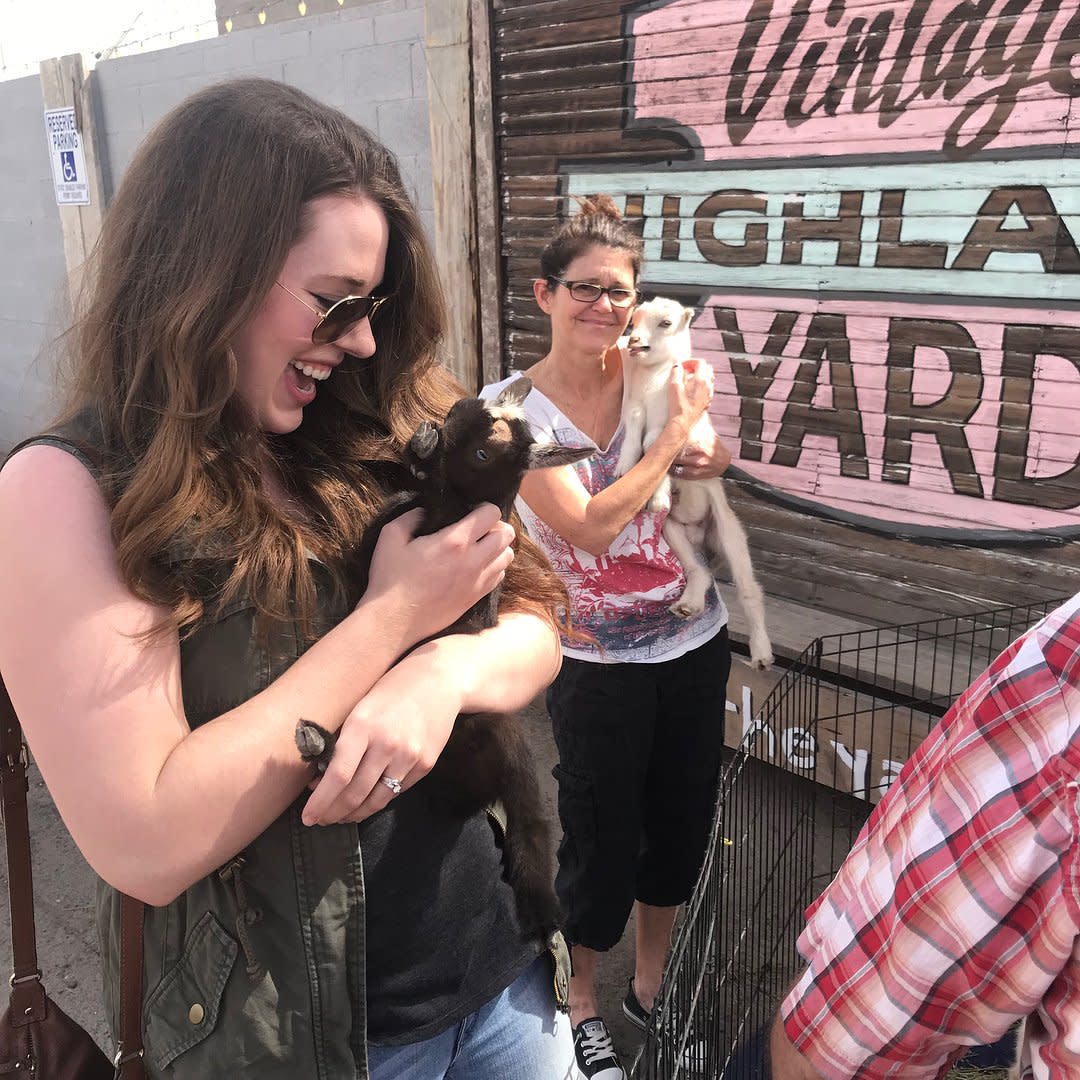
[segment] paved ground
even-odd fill
[[[29,793],[39,953],[46,988],[64,1010],[86,1027],[104,1047],[109,1041],[100,999],[101,989],[93,914],[94,876],[71,841],[35,768],[31,768]],[[600,970],[600,1004],[628,1066],[638,1048],[637,1031],[622,1017],[621,1002],[632,967],[632,921],[620,946],[604,957]],[[550,774],[556,754],[542,700],[536,701],[524,715],[539,763],[547,805],[555,822],[555,783]],[[5,929],[0,932],[0,973],[11,972],[9,932]],[[0,869],[0,921],[7,927],[6,861]]]

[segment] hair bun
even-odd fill
[[[573,260],[594,247],[611,248],[624,253],[629,259],[635,282],[640,274],[643,246],[639,231],[624,218],[611,196],[603,192],[582,197],[573,197],[578,206],[578,212],[562,223],[544,248],[540,260],[541,276],[546,279],[561,277]]]
[[[607,218],[617,222],[622,221],[622,215],[611,196],[604,194],[598,194],[577,199],[580,208],[576,217],[587,218]]]

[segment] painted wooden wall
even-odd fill
[[[641,226],[646,242],[645,289],[695,305],[694,346],[718,371],[713,420],[733,451],[737,504],[769,597],[872,622],[905,621],[1069,594],[1080,584],[1080,0],[529,0],[493,0],[493,86],[502,215],[504,351],[508,368],[525,368],[546,351],[545,325],[530,291],[540,250],[574,195],[608,191]]]

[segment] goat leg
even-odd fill
[[[672,484],[670,476],[665,473],[646,505],[646,509],[652,512],[659,512],[670,511],[672,504]],[[643,440],[643,449],[647,451],[660,435],[663,429],[658,427],[647,432]]]
[[[516,910],[524,939],[547,938],[559,924],[559,905],[553,889],[552,843],[532,754],[519,717],[504,714],[482,713],[459,715],[449,741],[429,775],[422,781],[447,812],[464,817],[500,802],[506,817],[504,850],[507,880],[514,893]]]
[[[684,525],[669,515],[666,519],[662,529],[662,534],[681,564],[686,577],[686,585],[679,599],[669,607],[672,613],[681,618],[690,618],[704,610],[706,596],[713,582],[712,573],[700,563],[696,550],[688,535]]]
[[[419,497],[413,492],[401,492],[387,500],[383,508],[366,528],[355,551],[351,556],[348,577],[357,596],[361,596],[367,588],[372,557],[383,527],[396,518],[419,505]]]
[[[722,480],[705,481],[705,487],[709,496],[717,538],[727,561],[750,631],[749,640],[752,664],[761,671],[772,665],[774,657],[766,628],[763,593],[754,573],[744,529],[727,502]]]
[[[538,937],[545,940],[560,926],[561,918],[560,906],[553,887],[552,841],[532,756],[521,729],[513,740],[517,746],[507,746],[510,755],[500,798],[506,812],[507,828],[504,848],[508,881],[514,893],[518,920],[524,939],[529,940]]]
[[[646,419],[644,408],[639,405],[629,408],[624,417],[624,432],[623,441],[615,470],[615,476],[619,477],[626,474],[641,459],[643,451],[643,438]]]

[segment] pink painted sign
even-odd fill
[[[643,227],[645,289],[695,304],[694,349],[717,367],[716,426],[732,447],[736,467],[772,498],[810,513],[907,536],[988,540],[1080,536],[1080,160],[1069,148],[1080,142],[1080,0],[652,0],[625,14],[631,65],[628,128],[683,133],[695,150],[692,160],[627,164],[606,159],[567,168],[566,193],[610,192]]]
[[[1080,536],[1080,312],[969,307],[930,308],[918,304],[739,296],[711,295],[693,324],[695,351],[711,360],[718,372],[713,422],[735,452],[737,466],[765,487],[846,520],[872,520],[923,530],[971,530],[1048,531]]]
[[[627,18],[632,41],[633,125],[684,128],[705,159],[731,161],[809,153],[818,156],[933,151],[958,160],[981,150],[1076,143],[1080,109],[1080,12],[1075,2],[1051,0],[896,0],[892,2],[837,0],[674,0]]]

